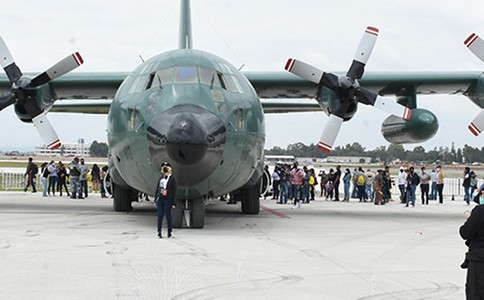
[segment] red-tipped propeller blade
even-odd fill
[[[53,127],[46,116],[46,112],[43,112],[32,119],[34,125],[43,141],[49,149],[53,150],[58,148],[62,145]]]
[[[63,59],[53,66],[46,71],[33,78],[30,84],[33,87],[40,86],[69,72],[81,65],[84,62],[82,56],[78,53],[80,52],[76,52]]]
[[[484,129],[484,108],[473,120],[468,127],[472,134],[477,137]]]
[[[372,52],[378,36],[379,31],[376,27],[368,26],[365,31],[361,39],[351,66],[347,73],[347,76],[354,79],[361,79],[364,72],[364,68]]]
[[[484,62],[484,42],[477,34],[473,33],[464,41],[464,43],[469,49],[472,52],[482,61]]]
[[[326,152],[331,152],[335,141],[340,129],[343,122],[343,119],[333,114],[329,116],[329,117],[325,127],[320,138],[320,140],[318,144],[318,147],[321,151]]]

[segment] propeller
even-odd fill
[[[350,105],[356,101],[373,106],[386,112],[402,117],[407,120],[411,118],[411,110],[398,104],[394,99],[380,96],[368,90],[361,87],[358,80],[362,78],[365,66],[375,45],[379,30],[374,27],[368,26],[365,31],[360,42],[350,68],[345,76],[339,77],[331,73],[327,73],[313,66],[301,61],[291,58],[286,63],[285,69],[290,72],[305,79],[333,90],[338,100],[336,104],[332,109],[327,123],[322,133],[318,146],[319,149],[325,152],[330,152],[344,120],[345,115]]]
[[[75,69],[83,63],[83,57],[77,52],[66,57],[42,73],[32,79],[25,77],[15,62],[4,40],[0,36],[0,63],[12,85],[11,90],[0,95],[0,111],[12,104],[22,106],[32,121],[41,138],[48,148],[52,150],[60,147],[61,143],[54,128],[49,121],[46,115],[48,111],[40,107],[36,101],[37,89],[43,85]]]
[[[472,33],[464,42],[468,49],[477,56],[480,60],[484,62],[484,41],[476,33]],[[468,127],[472,134],[477,137],[484,129],[484,108],[472,121]]]

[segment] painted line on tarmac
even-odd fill
[[[264,205],[260,205],[260,206],[263,210],[275,215],[278,217],[283,218],[291,218],[288,215],[281,213]]]

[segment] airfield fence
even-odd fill
[[[25,187],[26,182],[26,178],[25,174],[21,173],[12,173],[8,172],[0,171],[0,190],[5,191],[10,191],[23,190]],[[36,184],[37,185],[41,184],[40,177],[40,175],[37,175]]]
[[[26,178],[24,174],[18,173],[12,173],[8,172],[0,171],[0,191],[20,191],[25,188]],[[444,178],[444,188],[443,192],[444,196],[449,197],[456,197],[464,195],[464,190],[462,186],[462,178]],[[394,184],[392,188],[392,195],[395,197],[401,195],[397,184]],[[42,185],[40,175],[37,175],[36,180],[36,184],[37,190],[42,190]],[[420,188],[417,188],[416,195],[420,196]],[[393,178],[394,183],[398,181],[398,178]],[[483,182],[478,182],[479,187]],[[342,189],[340,189],[340,193],[342,193]]]

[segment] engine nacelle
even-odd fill
[[[40,87],[34,88],[23,88],[23,92],[17,96],[17,102],[15,105],[15,112],[20,120],[27,123],[31,123],[33,117],[39,114],[45,110],[49,110],[52,106],[54,104],[54,100],[52,96],[52,93],[48,84]],[[31,79],[24,79],[20,79],[29,83]],[[32,99],[35,101],[30,101]]]
[[[385,119],[383,123],[382,122],[381,132],[384,138],[389,142],[394,144],[421,143],[427,141],[435,135],[439,127],[437,116],[428,110],[416,108],[412,110],[412,115],[410,120],[405,120],[400,117],[392,115]]]
[[[319,104],[322,109],[328,116],[333,111],[335,111],[340,104],[340,102],[333,91],[323,86],[320,89],[318,94],[316,98]],[[343,119],[346,121],[350,120],[355,114],[357,110],[358,103],[355,99],[348,107]]]

